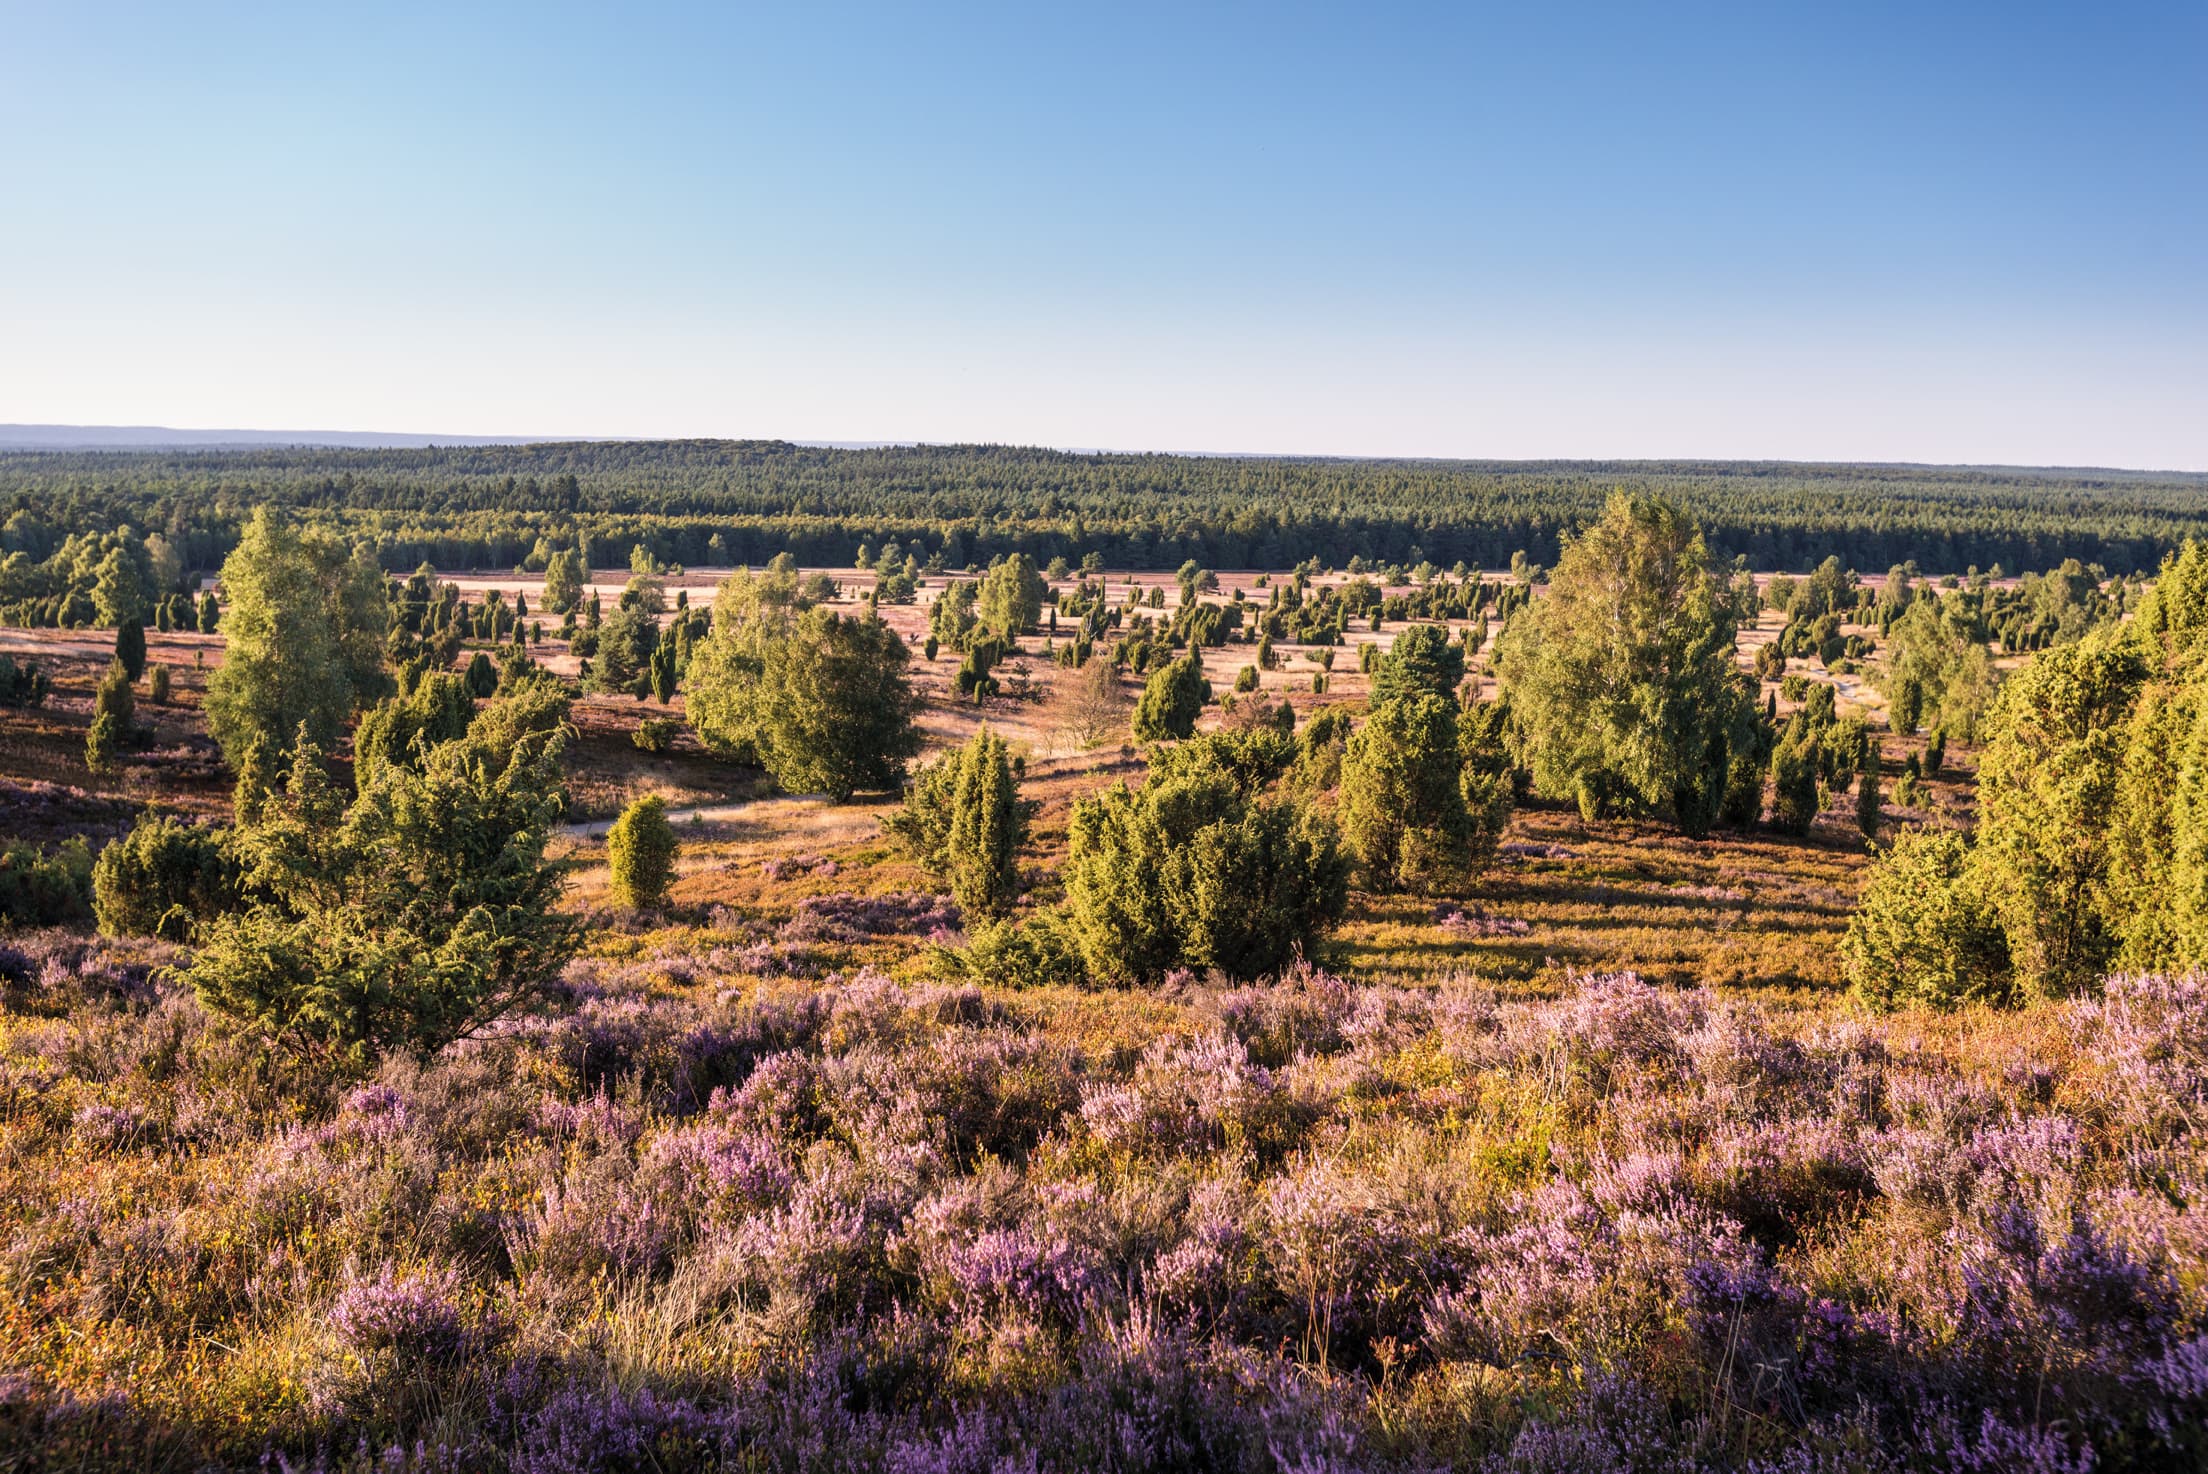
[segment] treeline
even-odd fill
[[[1690,462],[1454,462],[1081,454],[996,446],[809,448],[779,442],[681,441],[372,450],[18,453],[0,456],[0,551],[44,561],[73,533],[130,527],[164,534],[189,569],[219,565],[253,506],[271,504],[353,541],[366,540],[386,570],[515,568],[585,534],[619,561],[638,543],[667,564],[759,564],[786,550],[806,564],[848,564],[861,544],[889,540],[955,569],[1019,551],[1039,562],[1095,554],[1112,568],[1287,567],[1308,559],[1499,568],[1516,553],[1553,563],[1560,535],[1594,519],[1613,489],[1660,496],[1694,516],[1718,557],[1745,556],[1755,568],[1808,570],[1829,555],[1862,569],[1913,560],[1927,574],[2052,567],[2071,557],[2118,574],[2148,570],[2189,535],[2208,534],[2208,476],[2127,472]]]

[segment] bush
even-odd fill
[[[1773,796],[1771,826],[1783,832],[1806,837],[1821,806],[1818,782],[1819,748],[1816,735],[1797,719],[1777,744],[1772,755]]]
[[[115,767],[132,735],[135,716],[135,703],[128,674],[119,661],[111,665],[96,689],[92,718],[87,734],[85,749],[86,765],[93,773],[107,773]]]
[[[646,795],[629,804],[606,834],[611,893],[615,903],[633,910],[655,909],[664,903],[680,847],[666,815],[665,801],[657,795]]]
[[[1340,771],[1340,823],[1374,890],[1391,891],[1406,885],[1423,886],[1462,875],[1474,862],[1475,825],[1464,799],[1455,704],[1444,696],[1415,693],[1379,703],[1347,744]],[[1490,855],[1497,835],[1483,825],[1478,835]]]
[[[92,901],[99,930],[110,936],[157,935],[174,941],[188,941],[201,924],[236,907],[240,898],[241,869],[222,830],[151,815],[102,850],[92,873]]]
[[[1203,772],[1154,780],[1135,793],[1121,785],[1076,802],[1071,821],[1065,883],[1072,929],[1093,976],[1116,981],[1153,982],[1175,967],[1214,968],[1239,979],[1262,976],[1314,951],[1346,910],[1348,865],[1333,825],[1315,810],[1293,801],[1250,802],[1223,772]]]
[[[1025,843],[1034,803],[1021,800],[1004,741],[985,728],[964,746],[922,769],[910,786],[903,809],[882,819],[883,827],[930,876],[949,885],[960,907],[972,915],[999,913],[1010,908],[1018,896],[1018,851]]]
[[[1135,712],[1132,729],[1136,740],[1145,744],[1185,739],[1192,735],[1204,705],[1211,699],[1211,688],[1193,654],[1172,661],[1152,674]]]
[[[26,661],[19,665],[11,655],[0,654],[0,706],[30,708],[41,706],[50,690],[49,678],[36,662]]]
[[[2010,1003],[2015,993],[2003,931],[1973,883],[1970,847],[1953,831],[1919,831],[1901,835],[1873,868],[1841,946],[1844,964],[1856,996],[1874,1007],[1890,1008],[1915,1004],[1951,1007],[1973,1002]]]
[[[566,805],[560,764],[565,728],[543,720],[551,706],[514,696],[484,709],[461,738],[423,750],[418,767],[388,763],[349,806],[335,792],[311,741],[296,748],[286,789],[263,796],[235,838],[252,887],[253,905],[206,925],[186,976],[207,1007],[251,1021],[276,1034],[368,1057],[396,1047],[428,1052],[482,1029],[536,997],[574,951],[573,925],[557,908],[562,874],[544,858],[551,828]]]
[[[91,875],[94,863],[88,847],[80,840],[71,840],[47,851],[26,843],[0,844],[0,921],[12,926],[29,927],[79,924],[91,917]]]
[[[640,721],[631,738],[633,746],[640,750],[651,753],[664,753],[671,750],[681,724],[673,718],[656,718],[646,717]]]
[[[167,706],[171,698],[171,675],[169,667],[165,664],[156,664],[151,667],[148,682],[149,699],[157,706]]]

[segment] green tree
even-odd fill
[[[1446,628],[1432,624],[1412,624],[1397,635],[1387,655],[1382,659],[1372,681],[1371,700],[1374,705],[1407,696],[1429,695],[1453,698],[1464,677],[1465,659],[1462,647],[1449,639]]]
[[[98,621],[103,626],[118,626],[132,622],[142,622],[147,611],[145,582],[138,567],[122,546],[116,546],[108,552],[98,566],[92,595]]]
[[[1378,704],[1347,743],[1340,770],[1339,821],[1350,850],[1359,858],[1371,888],[1385,892],[1408,886],[1424,888],[1464,873],[1473,862],[1474,822],[1465,804],[1456,707],[1450,698],[1412,691]]]
[[[382,575],[364,554],[349,555],[331,539],[301,534],[265,507],[257,510],[223,568],[222,580],[229,604],[223,665],[209,677],[206,704],[208,726],[233,769],[241,767],[250,744],[259,739],[280,752],[301,726],[318,748],[332,745],[357,702],[376,699],[391,689],[381,653],[390,615]]]
[[[1856,996],[1874,1007],[1891,1008],[1916,1004],[1947,1008],[1974,1002],[2008,1003],[2014,995],[2006,941],[2001,925],[1979,892],[1967,840],[1952,830],[1922,829],[1903,833],[1873,866],[1841,946],[1842,962]]]
[[[145,669],[147,656],[145,635],[142,623],[133,619],[123,621],[118,628],[113,659],[125,670],[129,682],[135,682],[141,678]]]
[[[1133,733],[1138,742],[1149,743],[1185,739],[1192,735],[1198,718],[1212,691],[1194,654],[1171,661],[1151,674],[1133,717]]]
[[[1983,887],[2003,923],[2019,979],[2029,991],[2043,996],[2069,993],[2096,981],[2116,953],[2121,935],[2111,893],[2112,828],[2134,702],[2148,673],[2140,653],[2114,639],[2091,637],[2041,654],[2006,682],[1989,718],[1991,733],[1978,773],[1981,820],[1974,861],[1985,871]]]
[[[884,827],[931,876],[949,885],[961,908],[973,917],[1004,913],[1018,897],[1018,851],[1026,844],[1034,803],[1020,799],[1008,751],[1001,738],[985,728],[966,744],[922,769],[908,791],[905,809],[884,819]]]
[[[498,682],[498,671],[487,652],[478,649],[472,656],[462,679],[466,689],[472,698],[487,699],[496,693]]]
[[[197,953],[184,972],[207,1007],[255,1022],[280,1037],[367,1056],[399,1047],[426,1053],[479,1030],[530,1001],[573,953],[574,927],[555,907],[562,883],[544,848],[566,801],[559,771],[564,730],[541,730],[500,711],[503,701],[484,708],[463,737],[428,748],[418,769],[393,762],[348,805],[333,786],[312,740],[297,738],[287,786],[265,798],[236,838],[253,904],[204,926]]]
[[[129,742],[135,722],[135,703],[129,678],[120,661],[111,664],[96,688],[91,721],[87,731],[85,754],[88,770],[97,773],[110,773],[120,762],[123,749]]]
[[[1034,627],[1045,601],[1047,587],[1033,561],[1024,554],[1015,552],[990,568],[982,582],[978,597],[978,618],[983,629],[1007,643]]]
[[[895,789],[903,782],[905,762],[919,747],[903,641],[873,615],[843,617],[827,608],[806,608],[793,590],[739,576],[729,581],[716,603],[713,633],[696,648],[688,676],[687,716],[701,740],[718,752],[754,756],[787,792],[822,792],[841,803],[861,789]]]
[[[1819,784],[1820,749],[1816,730],[1797,715],[1774,745],[1771,761],[1773,794],[1771,823],[1775,829],[1799,836],[1807,836],[1822,805]]]
[[[552,613],[564,615],[575,612],[580,606],[584,590],[588,582],[588,570],[584,568],[580,549],[571,547],[554,552],[546,566],[540,605]]]
[[[1701,535],[1689,518],[1666,502],[1622,493],[1614,494],[1601,519],[1568,542],[1549,582],[1549,593],[1514,616],[1497,643],[1496,663],[1513,716],[1512,739],[1516,757],[1543,796],[1575,800],[1589,817],[1610,813],[1668,813],[1693,833],[1715,820],[1735,750],[1753,742],[1753,695],[1734,661],[1734,641],[1743,587],[1712,570]]]
[[[1857,820],[1859,829],[1867,840],[1876,840],[1882,816],[1880,792],[1881,774],[1881,761],[1876,742],[1871,742],[1866,748],[1862,765],[1857,776]]]
[[[645,795],[629,804],[608,831],[609,889],[615,904],[636,911],[657,909],[664,903],[679,854],[679,843],[667,817],[665,801],[657,795]]]

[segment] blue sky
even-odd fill
[[[0,3],[0,420],[465,432],[974,439],[1125,448],[1488,456],[1710,456],[1995,461],[2208,469],[2208,5],[1472,5],[134,6]]]

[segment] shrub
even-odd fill
[[[0,653],[0,706],[30,708],[42,706],[50,690],[50,681],[45,671],[35,662],[27,661],[20,664],[10,655]]]
[[[1374,890],[1391,891],[1406,885],[1424,886],[1464,872],[1474,861],[1475,824],[1465,802],[1455,705],[1447,697],[1413,691],[1378,704],[1347,744],[1340,771],[1340,820],[1345,838]],[[1483,825],[1478,834],[1490,854],[1497,834]]]
[[[1065,881],[1072,929],[1093,976],[1120,981],[1152,982],[1174,967],[1215,967],[1232,977],[1258,977],[1314,951],[1346,910],[1348,866],[1332,823],[1304,804],[1291,801],[1251,802],[1222,773],[1206,772],[1154,780],[1133,794],[1122,785],[1074,804]]]
[[[96,773],[108,773],[118,764],[123,749],[131,738],[135,715],[135,704],[128,675],[121,663],[112,663],[96,689],[91,723],[87,731],[85,752],[87,768]]]
[[[155,935],[186,942],[201,923],[235,908],[240,898],[241,872],[222,830],[151,815],[102,850],[92,873],[93,907],[100,931],[111,936]]]
[[[164,663],[157,663],[151,667],[148,682],[149,699],[157,706],[167,706],[171,699],[171,675],[169,667]]]
[[[1821,806],[1818,782],[1818,746],[1816,736],[1797,719],[1777,744],[1772,755],[1773,796],[1771,821],[1773,828],[1795,835],[1808,835]]]
[[[915,703],[904,669],[908,657],[903,641],[876,617],[841,617],[830,609],[804,609],[795,591],[741,574],[727,583],[717,601],[712,634],[695,648],[688,674],[687,716],[702,741],[717,752],[754,753],[781,787],[792,793],[822,792],[841,803],[860,789],[895,789],[903,784],[906,760],[920,749],[913,721]]]
[[[145,670],[147,655],[143,623],[136,619],[127,619],[118,626],[113,658],[126,673],[128,681],[135,682],[141,678]]]
[[[92,855],[82,840],[70,840],[48,851],[26,843],[0,844],[0,920],[12,926],[29,927],[78,924],[90,918]]]
[[[1377,661],[1370,697],[1375,704],[1424,695],[1452,698],[1463,679],[1465,664],[1463,648],[1451,641],[1444,626],[1420,623],[1402,630],[1385,656]],[[1377,653],[1377,645],[1368,645],[1365,649]]]
[[[664,903],[679,851],[679,844],[666,815],[665,801],[657,795],[645,795],[630,803],[606,834],[611,893],[615,903],[633,910],[655,909]]]
[[[1919,831],[1901,835],[1873,868],[1842,944],[1842,957],[1856,996],[1873,1006],[1885,1008],[1916,1004],[1950,1007],[1972,1002],[2006,1003],[2014,998],[2006,945],[1997,920],[1976,891],[1968,843],[1952,831]]]
[[[961,909],[976,915],[1001,913],[1015,902],[1018,892],[1018,852],[1024,844],[1035,804],[1020,799],[1006,745],[986,727],[965,745],[924,768],[909,788],[904,809],[882,820],[884,829],[934,878],[949,885]]]
[[[1194,654],[1171,661],[1152,674],[1134,714],[1133,731],[1136,740],[1147,744],[1189,738],[1205,704],[1211,699],[1211,689]]]
[[[369,1056],[396,1047],[428,1052],[483,1028],[537,996],[573,951],[573,924],[555,909],[562,876],[544,857],[551,828],[566,804],[559,763],[565,730],[533,724],[539,710],[510,711],[521,699],[508,697],[479,714],[464,737],[426,749],[419,768],[388,764],[349,806],[334,792],[311,741],[298,746],[285,791],[264,796],[236,837],[255,897],[250,908],[209,923],[185,975],[207,1007],[250,1020],[278,1034]]]
[[[640,721],[631,738],[633,746],[640,750],[651,753],[665,753],[671,749],[681,724],[673,718],[658,718],[646,717]]]

